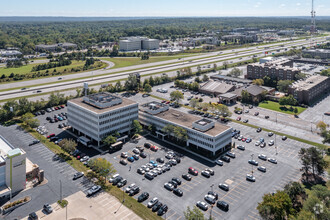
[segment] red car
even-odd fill
[[[55,134],[53,133],[47,136],[48,139],[55,136]]]
[[[241,117],[237,117],[237,119],[235,120],[240,121],[241,119]]]
[[[156,146],[151,146],[150,149],[151,150],[156,152],[158,149],[158,147]]]
[[[166,101],[167,100],[162,100],[161,103],[165,103]]]
[[[170,104],[170,101],[167,101],[166,104]]]
[[[63,105],[61,105],[61,108],[65,108],[65,106]]]
[[[246,138],[242,138],[242,140],[240,141],[245,142],[246,140]]]
[[[196,176],[198,175],[198,171],[191,167],[189,167],[188,170],[189,173]]]
[[[59,108],[57,107],[55,107],[55,110],[59,110]]]

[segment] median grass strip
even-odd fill
[[[155,213],[154,213],[144,205],[140,203],[134,198],[129,196],[120,189],[116,187],[111,185],[108,181],[105,185],[106,186],[105,191],[109,193],[120,201],[122,201],[124,195],[125,200],[123,204],[134,212],[140,217],[143,219],[163,219]],[[32,136],[39,140],[48,148],[54,153],[57,154],[63,154],[68,156],[72,159],[65,161],[69,164],[75,169],[78,171],[83,172],[87,174],[90,170],[85,166],[78,160],[71,156],[63,150],[57,145],[52,142],[51,142],[45,137],[34,130],[32,129],[28,129],[30,130],[27,130]],[[65,201],[64,199],[63,202]]]
[[[288,114],[294,115],[295,113],[293,111],[294,108],[297,108],[298,111],[297,114],[298,115],[304,111],[306,110],[306,108],[298,106],[293,106],[292,109],[288,108],[285,106],[280,105],[278,102],[268,101],[262,101],[264,102],[260,102],[258,106],[259,107],[275,111],[283,113]]]

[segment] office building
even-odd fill
[[[330,49],[311,49],[307,50],[302,50],[302,54],[304,58],[305,57],[309,56],[313,58],[328,59],[330,58]]]
[[[59,43],[57,44],[46,45],[42,44],[36,45],[35,50],[38,51],[49,51],[54,52],[60,50],[72,50],[77,48],[77,45],[72,43]]]
[[[292,67],[293,65],[293,61],[288,59],[276,59],[274,60],[263,63],[259,63],[249,64],[247,67],[247,73],[246,78],[249,79],[261,79],[265,77],[265,76],[269,76],[271,78],[279,80],[294,80],[296,79],[296,75],[300,73],[300,69]]]
[[[25,189],[26,185],[26,152],[19,148],[15,148],[0,135],[0,198],[9,197],[10,195]]]
[[[310,104],[311,104],[319,97],[323,94],[326,94],[330,89],[330,78],[326,76],[316,75],[314,75],[304,80],[300,80],[292,84],[288,89],[288,93],[293,95],[294,98],[298,100],[299,103]]]
[[[184,141],[185,147],[201,155],[209,157],[216,157],[226,150],[230,148],[232,137],[231,138],[232,130],[230,127],[216,123],[212,120],[198,117],[197,116],[185,113],[172,109],[170,109],[168,105],[157,102],[151,102],[139,106],[139,119],[141,124],[146,127],[152,126],[155,127],[155,132],[159,138],[173,142],[174,137],[171,141],[169,136],[162,131],[165,126],[169,124],[174,126],[178,126],[187,131],[187,139]]]
[[[128,99],[122,98],[107,92],[103,92],[95,94],[89,95],[79,98],[69,100],[67,104],[68,118],[68,122],[74,132],[78,133],[78,135],[85,136],[100,146],[102,139],[116,132],[122,135],[128,134],[131,130],[133,120],[138,120],[138,104],[134,101]]]
[[[154,50],[159,49],[159,40],[155,39],[151,39],[144,37],[124,37],[126,38],[122,38],[119,42],[119,50],[122,51],[127,51],[146,50]]]

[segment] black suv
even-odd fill
[[[181,180],[179,178],[175,177],[171,179],[173,180],[171,181],[175,181],[178,185],[181,185]]]
[[[183,197],[183,191],[178,188],[174,189],[173,188],[173,193],[176,195],[181,197],[182,195]]]
[[[130,188],[129,195],[129,196],[133,196],[140,192],[140,188],[138,186],[134,186],[131,190]]]
[[[160,216],[166,213],[168,209],[168,207],[166,204],[164,205],[158,210],[157,214]]]
[[[152,208],[152,211],[155,212],[159,210],[163,205],[159,200]]]
[[[224,211],[228,211],[229,209],[229,204],[224,201],[218,201],[217,203],[217,207],[218,207]]]
[[[183,173],[182,178],[188,181],[189,181],[193,178],[188,174],[184,174]]]
[[[145,192],[143,192],[138,198],[138,202],[142,202],[149,198],[149,193]]]
[[[228,163],[230,162],[230,158],[227,156],[223,156],[220,158],[223,162],[224,161]]]

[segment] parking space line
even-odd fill
[[[222,213],[221,213],[217,211],[215,211],[217,210],[213,208],[212,210],[212,214],[214,212],[218,214],[220,216],[222,216]],[[214,206],[213,205],[213,207],[214,207]]]
[[[182,217],[183,216],[178,216],[180,217],[175,220],[178,220],[182,218]]]
[[[250,215],[247,216],[253,219],[258,220],[258,218],[256,218]]]
[[[175,211],[171,209],[174,213],[171,215],[166,218],[170,218],[176,214],[176,212]]]

